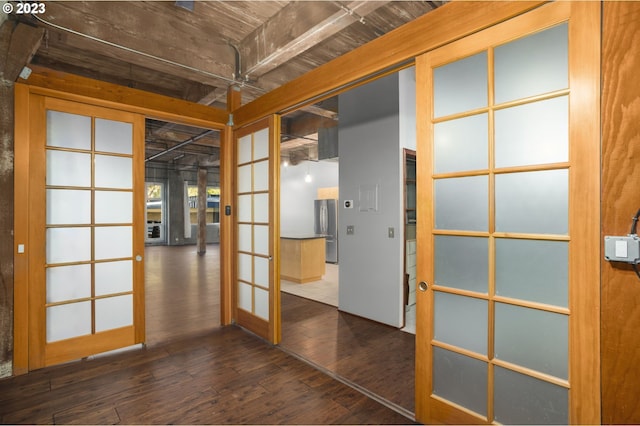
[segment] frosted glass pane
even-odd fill
[[[435,260],[434,264],[435,284],[450,287],[458,288],[488,294],[488,239],[475,237],[439,236],[435,236]]]
[[[496,175],[495,184],[496,232],[516,232],[566,235],[568,231],[568,170],[555,170],[505,174]]]
[[[95,155],[95,187],[109,188],[132,189],[133,185],[132,162],[131,158],[100,155]]]
[[[46,184],[53,186],[66,186],[87,187],[91,187],[91,155],[83,153],[47,150],[46,155]]]
[[[485,416],[487,411],[487,384],[488,380],[487,363],[437,347],[433,347],[433,393],[452,402]]]
[[[238,195],[238,220],[241,222],[252,222],[252,195]]]
[[[437,229],[449,229],[483,231],[488,230],[488,176],[474,176],[472,177],[438,179],[435,183],[435,220]]]
[[[568,412],[568,389],[528,376],[496,366],[494,371],[495,385],[494,412],[496,421],[502,424],[568,424],[569,417]]]
[[[568,120],[568,96],[552,99],[495,111],[495,161],[496,167],[501,167],[562,162],[568,161],[568,141],[569,137]]]
[[[253,312],[252,305],[252,286],[245,283],[239,282],[238,285],[238,307],[245,310],[249,312]]]
[[[255,314],[260,317],[268,321],[269,319],[269,292],[265,290],[258,288],[254,288],[255,304]]]
[[[118,293],[133,291],[133,260],[122,261],[99,263],[95,263],[95,294],[99,296]]]
[[[48,189],[46,192],[46,223],[50,225],[65,224],[91,224],[91,192],[88,190],[76,190]]]
[[[242,166],[238,167],[238,189],[237,189],[239,193],[248,192],[252,192],[252,164]]]
[[[95,235],[95,244],[94,248],[96,260],[104,259],[123,258],[132,257],[133,238],[132,237],[132,226],[115,226],[113,227],[96,227],[94,231]]]
[[[91,265],[87,264],[79,265],[52,267],[46,269],[46,303],[52,303],[83,298],[87,298],[91,296]]]
[[[245,254],[238,254],[238,279],[249,282],[253,282],[252,269],[252,256]]]
[[[254,284],[267,288],[269,288],[269,267],[270,263],[267,258],[259,257],[255,256],[254,259]]]
[[[267,191],[269,188],[269,161],[261,161],[254,164],[254,171],[253,179],[254,191]]]
[[[434,320],[434,336],[435,340],[471,350],[483,355],[487,354],[487,338],[488,320],[487,301],[464,296],[455,295],[446,293],[436,292],[435,297]]]
[[[434,69],[434,118],[488,106],[487,52],[482,52],[466,58]]]
[[[95,300],[95,326],[96,332],[104,331],[123,327],[133,325],[133,295],[125,295],[121,296],[113,297]]]
[[[87,227],[74,227],[70,228],[50,228],[46,230],[46,262],[50,264],[70,262],[87,261],[91,260],[91,229]]]
[[[91,117],[49,110],[47,110],[47,145],[50,146],[89,150],[91,149]]]
[[[495,103],[500,103],[561,89],[568,88],[568,27],[566,23],[549,29],[511,42],[495,48]]]
[[[248,135],[241,137],[238,141],[238,164],[249,163],[252,159],[252,135]]]
[[[99,151],[126,154],[132,154],[133,150],[133,126],[131,123],[95,118],[95,150]]]
[[[255,253],[265,255],[269,255],[269,226],[255,225],[254,228],[254,247]]]
[[[435,173],[488,169],[488,117],[486,113],[434,124],[434,169]]]
[[[555,305],[564,307],[568,307],[568,242],[506,239],[496,239],[496,295]]]
[[[264,158],[268,158],[269,154],[269,130],[270,129],[266,128],[259,131],[254,134],[254,153],[253,160],[255,161]]]
[[[46,338],[47,342],[52,342],[80,336],[91,334],[91,302],[81,302],[49,307],[46,310]]]
[[[240,224],[238,227],[238,251],[253,252],[252,245],[252,225],[244,224]]]
[[[131,192],[111,191],[95,191],[95,223],[132,223],[133,219],[133,195]]]
[[[254,194],[254,222],[265,223],[269,222],[269,194]]]
[[[554,313],[500,303],[496,303],[495,311],[495,357],[516,364],[564,379],[568,379],[568,316]]]

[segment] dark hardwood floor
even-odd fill
[[[414,413],[415,365],[415,336],[392,327],[339,311],[335,307],[312,301],[293,295],[282,293],[282,339],[281,346],[288,351],[294,353],[328,371],[394,404],[410,415]]]
[[[35,371],[26,375],[0,380],[0,422],[4,424],[406,424],[412,422],[408,418],[288,353],[289,349],[275,347],[236,326],[219,327],[219,262],[218,245],[208,246],[207,255],[197,256],[194,247],[148,247],[146,253],[147,347],[140,347]],[[329,350],[346,356],[342,362],[325,354],[327,360],[333,359],[340,376],[350,380],[367,374],[363,366],[358,366],[356,354],[340,348],[348,346],[347,337],[356,338],[350,345],[363,348],[365,352],[377,351],[380,337],[358,325],[358,318],[338,314],[343,331],[335,330],[336,343],[330,347],[324,338],[313,338],[313,321],[320,321],[320,315],[308,315],[296,321],[307,333],[295,338],[288,326],[294,312],[303,309],[301,304],[322,305],[316,308],[319,312],[326,305],[286,298],[283,307],[287,343],[307,341],[310,347],[315,346],[315,363],[324,368],[317,360],[317,355]],[[372,374],[373,381],[380,381],[395,369],[390,362]],[[316,322],[319,337],[322,323]]]

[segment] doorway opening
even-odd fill
[[[146,344],[155,344],[220,327],[220,131],[173,123],[147,118],[145,136],[146,223],[145,256]]]

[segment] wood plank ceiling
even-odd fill
[[[64,1],[46,2],[46,12],[38,15],[11,15],[11,19],[19,19],[45,29],[45,37],[31,63],[49,68],[225,109],[227,88],[232,85],[239,86],[245,103],[440,6],[442,1],[348,1],[196,1],[192,2],[156,1]],[[216,166],[218,156],[219,134],[148,120],[146,157],[176,165]],[[307,150],[309,144],[313,145],[318,128],[335,126],[337,118],[337,103],[330,100],[287,115],[283,120],[283,150]]]

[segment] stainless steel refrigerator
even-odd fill
[[[326,262],[333,263],[338,263],[338,246],[337,233],[338,229],[337,222],[337,200],[333,199],[326,199],[322,200],[315,200],[315,220],[314,231],[316,234],[325,236],[326,242]]]

